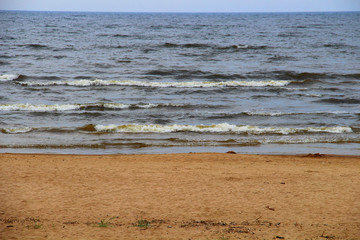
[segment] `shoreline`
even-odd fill
[[[360,156],[349,156],[313,154],[303,155],[248,155],[223,153],[145,154],[89,155],[0,153],[0,238],[5,239],[143,239],[298,239],[360,239],[360,204],[358,200],[360,193]]]
[[[223,152],[214,152],[208,151],[210,152],[199,152],[177,153],[123,153],[119,153],[107,154],[109,153],[101,154],[73,154],[63,153],[65,154],[57,153],[22,153],[4,152],[0,153],[0,158],[2,154],[3,155],[37,155],[42,156],[46,155],[51,156],[74,156],[72,157],[81,156],[97,157],[104,156],[153,156],[157,155],[160,156],[173,155],[196,154],[227,154],[243,156],[258,156],[281,157],[313,157],[317,158],[322,157],[328,157],[335,158],[333,157],[352,158],[360,158],[360,155],[333,154],[313,153],[288,154],[287,153],[281,154],[271,154],[263,153],[265,154],[259,153],[261,154],[242,153],[233,151]]]
[[[209,152],[224,153],[230,151],[234,151],[239,154],[254,155],[295,155],[314,154],[316,153],[330,155],[343,155],[360,156],[360,151],[356,144],[287,144],[260,144],[262,145],[236,146],[231,145],[217,146],[172,146],[163,148],[161,147],[136,147],[104,148],[51,148],[47,149],[37,148],[0,148],[0,154],[5,153],[43,154],[59,154],[82,155],[113,155],[120,154],[118,155],[129,154],[160,154],[175,153],[179,154],[190,153],[205,153]]]

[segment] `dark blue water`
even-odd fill
[[[0,152],[105,153],[149,153],[207,151],[234,151],[248,153],[300,153],[313,152],[347,154],[360,154],[360,13],[331,13],[191,14],[20,12],[0,12]]]

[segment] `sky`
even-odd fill
[[[307,12],[340,11],[360,11],[360,0],[59,0],[55,1],[51,0],[0,0],[0,10],[27,10],[50,11],[85,11],[108,12]]]

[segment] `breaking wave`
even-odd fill
[[[80,131],[92,133],[133,133],[137,134],[146,133],[167,133],[186,132],[199,133],[232,134],[265,135],[271,134],[282,135],[292,135],[318,133],[352,133],[353,131],[351,127],[345,126],[319,127],[305,127],[301,128],[281,127],[266,127],[246,125],[234,125],[226,123],[220,123],[222,124],[202,125],[204,124],[196,125],[189,125],[175,124],[171,125],[155,124],[135,124],[113,125],[99,125],[89,124],[76,129],[60,128],[42,128],[20,127],[10,127],[1,129],[1,132],[7,134],[22,134],[34,131],[47,132],[75,132]]]
[[[88,86],[109,86],[113,85],[122,86],[154,87],[163,88],[171,87],[184,88],[200,88],[223,87],[267,87],[265,86],[281,87],[290,84],[290,81],[280,80],[249,81],[219,81],[221,82],[213,81],[200,81],[178,82],[160,82],[146,81],[124,80],[103,80],[99,79],[91,80],[82,79],[84,80],[64,81],[38,81],[18,82],[18,84],[25,86],[54,86],[58,85],[75,86],[79,86],[83,87]]]
[[[7,134],[22,134],[27,133],[33,130],[31,129],[33,128],[27,127],[14,127],[12,128],[5,128],[1,129],[1,132]]]
[[[167,125],[154,124],[144,125],[135,124],[117,125],[88,125],[83,127],[82,130],[93,132],[133,133],[160,133],[183,132],[208,133],[223,133],[246,134],[252,134],[256,135],[265,134],[279,134],[284,135],[293,134],[316,133],[347,133],[352,132],[352,128],[345,126],[321,127],[291,128],[287,127],[271,127],[249,126],[233,125],[226,123],[220,123],[222,124],[204,125],[179,125],[181,124]]]
[[[20,76],[21,75],[13,74],[2,74],[4,75],[0,75],[0,81],[9,81],[18,79]]]
[[[108,111],[126,109],[134,109],[132,110],[141,109],[168,108],[192,109],[211,108],[218,108],[218,105],[200,104],[194,104],[178,103],[180,104],[172,103],[140,103],[134,104],[112,103],[106,103],[100,102],[98,103],[86,103],[82,104],[78,103],[70,104],[31,104],[27,103],[5,104],[0,104],[0,111],[18,111],[41,112],[54,112],[77,111]],[[356,114],[356,112],[336,111],[301,112],[272,112],[250,111],[243,111],[245,112],[226,113],[218,112],[212,113],[212,115],[207,117],[208,119],[212,119],[231,118],[245,116],[264,116],[277,117],[293,115],[336,115],[334,116],[343,115]]]
[[[91,103],[87,104],[56,104],[52,105],[40,104],[0,104],[0,111],[23,111],[44,112],[61,111],[88,110],[86,111],[93,110],[97,110],[101,111],[105,110],[128,109],[147,109],[154,108],[177,107],[190,107],[189,104],[155,104],[151,103],[145,104],[133,104],[111,103]]]

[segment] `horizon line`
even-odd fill
[[[26,10],[6,9],[0,9],[0,13],[1,11],[16,12],[52,12],[57,13],[55,12],[64,13],[198,13],[196,14],[203,13],[351,13],[360,12],[360,10],[340,10],[318,11],[238,11],[230,12],[222,11],[224,12],[218,11],[220,12],[212,11],[101,11],[79,10]]]

